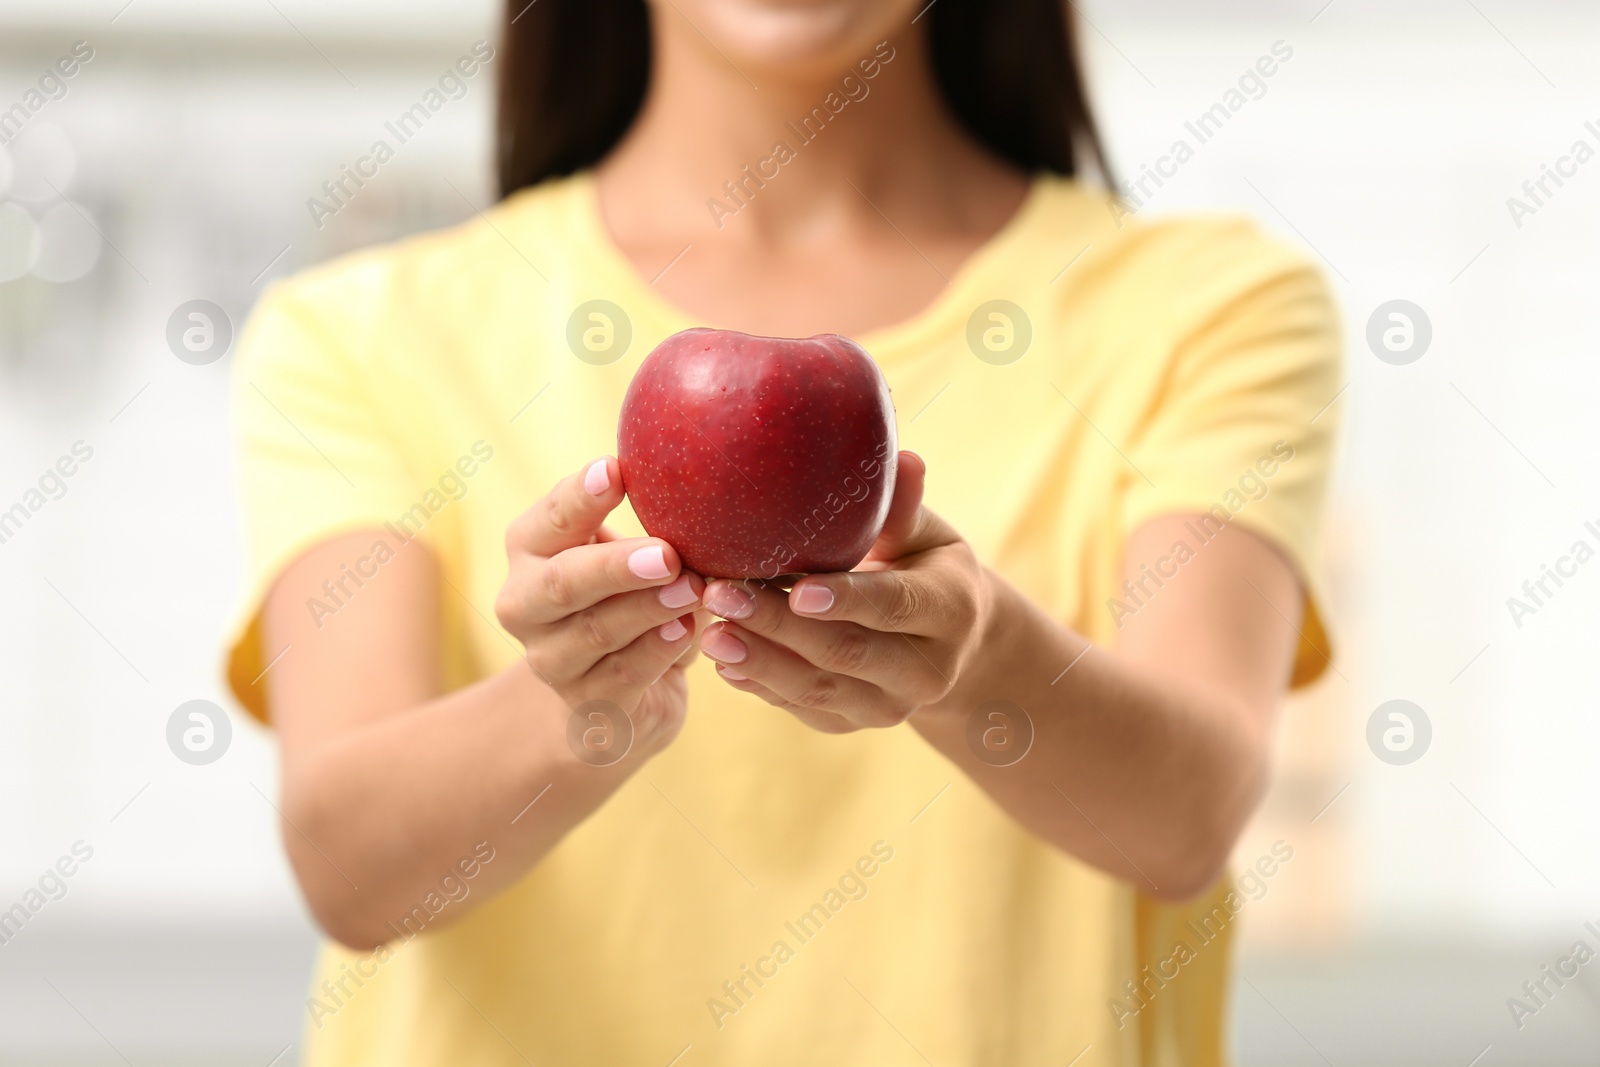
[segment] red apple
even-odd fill
[[[781,575],[848,571],[863,559],[880,533],[891,501],[897,468],[896,426],[888,386],[879,368],[859,345],[840,335],[824,334],[805,339],[772,338],[697,327],[669,336],[644,359],[629,387],[621,408],[618,453],[624,486],[645,531],[672,544],[688,569],[707,577],[772,579]]]

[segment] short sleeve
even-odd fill
[[[242,334],[233,371],[232,406],[237,479],[245,540],[245,581],[228,654],[227,675],[230,688],[247,710],[266,723],[268,668],[280,650],[264,649],[260,615],[264,598],[283,569],[306,550],[337,534],[392,523],[416,502],[421,491],[392,435],[385,430],[365,376],[338,340],[335,317],[320,313],[283,287],[269,290],[252,314]]]
[[[1319,270],[1259,236],[1233,266],[1203,282],[1191,279],[1204,296],[1176,346],[1157,400],[1130,449],[1130,458],[1142,476],[1134,478],[1123,504],[1123,529],[1130,532],[1157,515],[1190,513],[1251,528],[1284,552],[1298,573],[1305,596],[1301,639],[1290,684],[1303,686],[1318,677],[1330,663],[1331,650],[1319,606],[1319,533],[1334,444],[1341,374],[1340,339],[1336,308]]]

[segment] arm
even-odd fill
[[[1163,899],[1190,898],[1213,883],[1265,785],[1275,709],[1287,685],[1299,610],[1299,583],[1287,562],[1262,539],[1233,527],[1209,543],[1128,623],[1114,649],[1098,648],[1033,605],[1025,595],[982,566],[952,528],[920,505],[924,469],[919,458],[903,452],[900,483],[885,533],[861,570],[804,579],[787,594],[714,583],[706,591],[707,607],[733,621],[708,628],[703,644],[709,657],[734,664],[729,684],[759,695],[821,729],[844,730],[909,722],[1025,827],[1072,854]],[[980,705],[997,699],[1025,708],[1036,730],[1032,747],[1020,761],[1001,768],[980,760],[966,739],[969,721]],[[1124,572],[1135,578],[1171,545],[1183,517],[1155,519],[1137,531],[1128,543]]]
[[[1064,849],[1162,899],[1186,899],[1208,888],[1222,872],[1237,838],[1264,792],[1278,705],[1287,687],[1301,602],[1298,581],[1286,561],[1267,542],[1232,526],[1212,540],[1128,622],[1112,649],[1102,649],[1043,614],[1015,588],[986,570],[993,606],[984,647],[955,697],[910,720],[920,733],[962,767],[1021,823]],[[1004,699],[1031,711],[1037,735],[1029,757],[1008,768],[980,761],[966,741],[967,716],[979,703]],[[1166,553],[1180,534],[1183,516],[1169,516],[1146,523],[1129,540],[1124,571],[1129,578]]]
[[[378,530],[340,535],[309,550],[282,572],[263,608],[268,647],[288,649],[272,670],[271,708],[282,746],[282,811],[287,852],[313,914],[330,935],[353,948],[368,949],[396,937],[400,923],[481,840],[495,851],[471,883],[471,895],[440,913],[440,922],[450,922],[516,880],[676,734],[683,718],[683,668],[693,654],[693,615],[682,615],[703,586],[697,576],[681,575],[675,552],[654,539],[610,540],[599,524],[623,497],[613,461],[604,461],[609,477],[598,494],[574,474],[513,525],[506,535],[512,570],[496,606],[502,622],[526,647],[526,659],[472,686],[441,696],[438,563],[419,541],[400,548],[383,569],[319,627],[304,605],[343,564],[369,552]],[[608,700],[632,720],[635,742],[626,757],[606,767],[581,760],[567,742],[569,709],[590,700]],[[660,548],[645,578],[629,570],[631,556]]]

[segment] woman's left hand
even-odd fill
[[[866,559],[852,572],[803,577],[787,594],[754,581],[716,580],[705,587],[702,603],[723,620],[707,628],[700,646],[727,683],[790,712],[814,729],[834,733],[899,725],[919,709],[947,699],[967,673],[990,617],[990,579],[971,548],[949,524],[921,505],[926,467],[918,455],[901,451],[894,497],[883,531]]]

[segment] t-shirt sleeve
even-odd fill
[[[421,492],[393,435],[387,431],[371,393],[371,375],[363,372],[337,332],[338,318],[297,297],[291,287],[270,289],[251,315],[242,334],[233,371],[232,406],[237,478],[245,543],[245,581],[228,653],[227,676],[230,688],[246,709],[266,723],[271,664],[283,650],[264,648],[260,615],[264,598],[283,569],[310,548],[337,534],[390,524],[414,504]]]
[[[1130,533],[1146,520],[1165,514],[1210,515],[1217,522],[1236,522],[1265,537],[1286,555],[1298,573],[1304,593],[1304,612],[1291,685],[1306,685],[1330,664],[1331,649],[1320,612],[1319,531],[1332,456],[1341,383],[1340,334],[1336,309],[1322,274],[1306,261],[1259,237],[1251,240],[1229,269],[1193,286],[1206,294],[1174,350],[1158,400],[1129,453],[1138,471],[1124,500],[1122,527]]]

